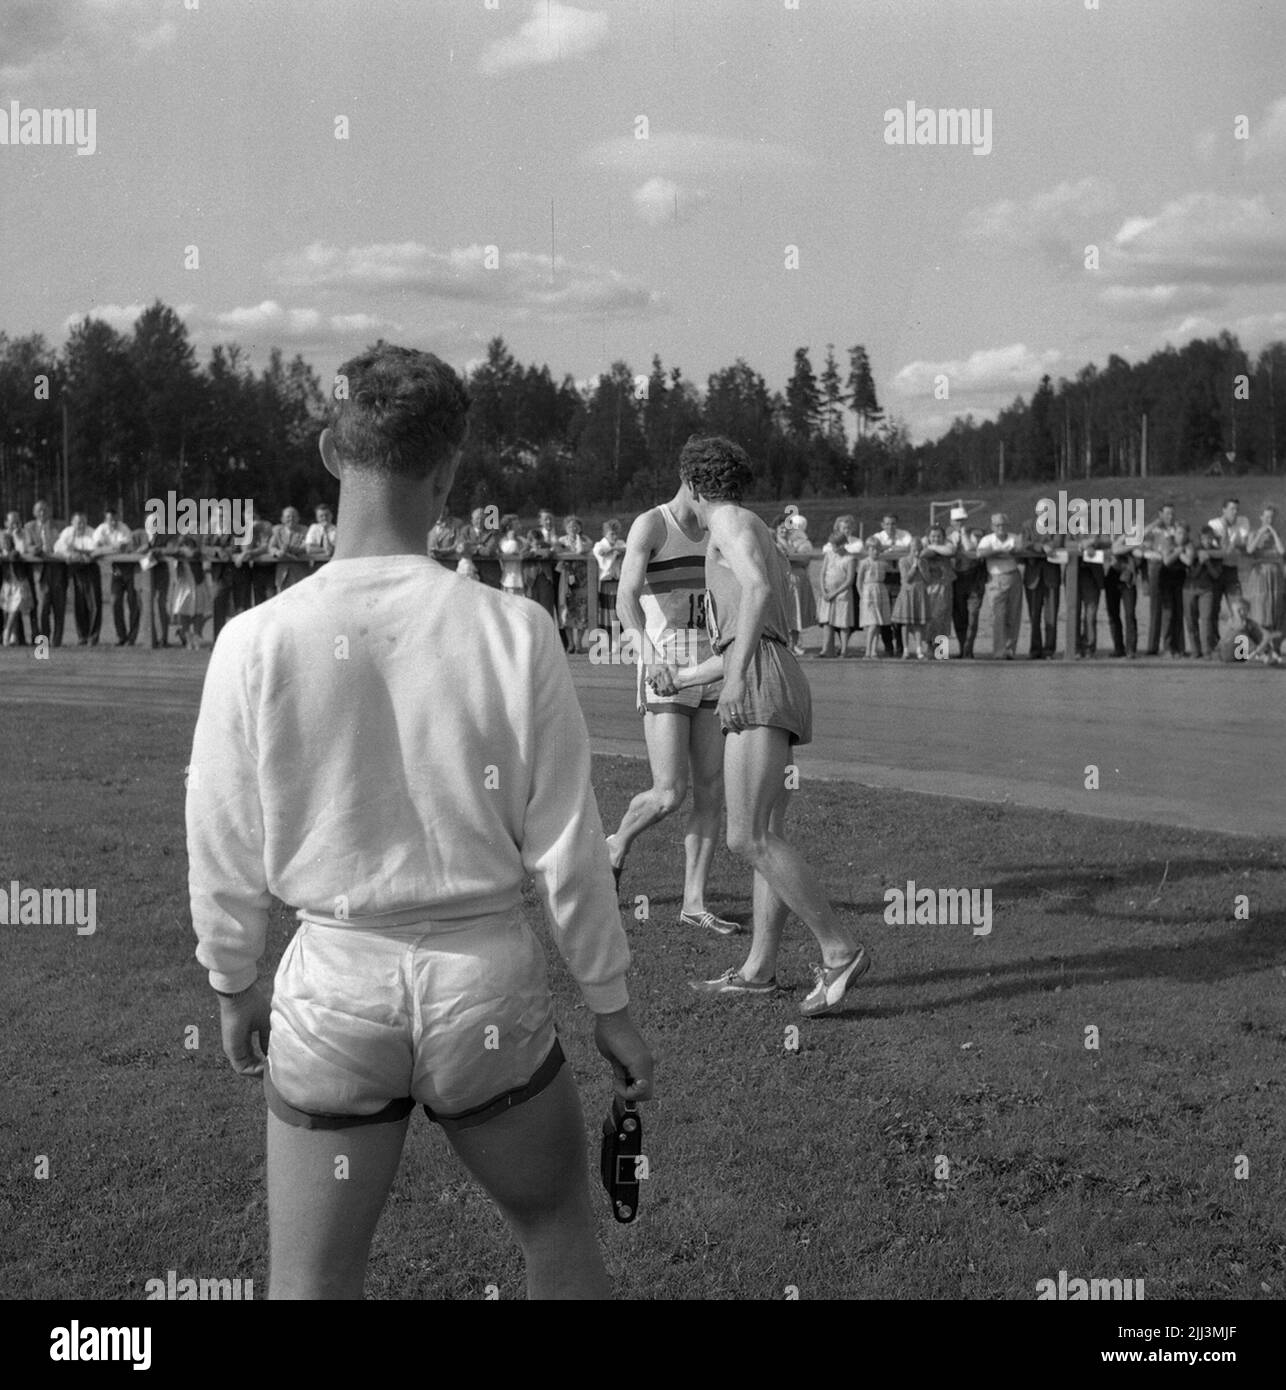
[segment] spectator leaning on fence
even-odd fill
[[[626,549],[626,543],[621,537],[619,519],[612,518],[603,523],[602,536],[594,545],[592,552],[599,566],[598,605],[597,624],[600,629],[612,634],[612,650],[616,650],[619,643],[619,627],[615,612],[621,565]]]
[[[944,526],[935,522],[929,529],[923,545],[921,560],[921,568],[924,575],[928,610],[924,633],[924,642],[930,656],[936,655],[936,644],[940,638],[949,643],[953,609],[954,565],[954,548],[947,540]]]
[[[136,640],[140,622],[141,606],[135,581],[137,566],[132,563],[112,563],[111,569],[110,593],[114,626],[118,646],[133,645]],[[122,521],[115,509],[107,508],[103,520],[93,533],[94,547],[100,554],[107,555],[128,553],[134,550],[134,534],[131,528]]]
[[[1189,541],[1181,553],[1187,568],[1185,583],[1185,608],[1188,624],[1188,639],[1196,658],[1214,659],[1219,640],[1218,625],[1220,597],[1224,591],[1225,543],[1211,524],[1207,524],[1201,530],[1195,542]]]
[[[1054,657],[1057,641],[1057,622],[1062,580],[1062,568],[1050,558],[1064,538],[1036,533],[1034,523],[1026,523],[1022,530],[1021,550],[1027,553],[1020,561],[1030,630],[1029,658],[1034,660]]]
[[[33,506],[33,519],[26,524],[24,531],[28,557],[33,561],[30,572],[36,603],[34,634],[46,637],[55,648],[62,645],[66,603],[66,566],[58,563],[42,563],[42,558],[54,556],[60,532],[54,525],[48,502],[41,498]]]
[[[0,612],[3,616],[3,641],[5,646],[25,645],[24,622],[26,615],[32,612],[34,605],[22,558],[25,554],[26,543],[22,533],[19,513],[10,511],[6,516],[4,526],[0,533]]]
[[[1019,546],[1019,538],[1009,530],[1008,517],[1001,511],[991,516],[992,531],[979,542],[976,552],[986,565],[987,576],[986,587],[993,627],[993,657],[1009,660],[1014,658],[1019,632],[1023,603],[1023,585],[1015,553]]]
[[[79,645],[97,645],[101,631],[102,608],[101,574],[98,565],[93,531],[89,528],[86,513],[76,512],[68,527],[63,530],[55,545],[55,554],[63,556],[70,571],[73,589],[73,613]]]
[[[1182,575],[1177,566],[1167,562],[1167,554],[1173,555],[1176,530],[1175,507],[1167,501],[1161,507],[1158,515],[1145,530],[1142,559],[1146,566],[1146,577],[1149,596],[1149,621],[1146,654],[1150,656],[1158,655],[1163,641],[1167,642],[1167,649],[1172,656],[1182,649]],[[1175,643],[1176,631],[1178,635],[1177,649]]]
[[[309,558],[315,561],[329,560],[334,550],[336,531],[333,511],[328,505],[322,504],[315,509],[315,519],[305,534],[304,547]]]
[[[593,561],[591,556],[587,563],[578,563],[564,559],[559,561],[556,567],[559,579],[559,622],[566,635],[566,644],[568,652],[577,653],[582,652],[584,636],[589,627],[587,567]],[[557,540],[558,548],[572,555],[590,555],[591,544],[584,534],[581,519],[573,514],[564,518],[563,533]]]
[[[299,514],[295,508],[289,506],[283,510],[281,523],[274,529],[268,554],[278,561],[275,576],[276,590],[278,594],[308,576],[309,568],[306,562],[306,532],[300,523]]]

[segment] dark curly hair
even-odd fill
[[[468,392],[456,371],[433,354],[383,343],[341,365],[339,374],[346,386],[346,394],[332,403],[331,422],[336,450],[343,462],[358,469],[410,478],[425,477],[452,455],[465,437],[470,400]]]
[[[688,485],[693,494],[709,501],[740,501],[753,480],[753,472],[746,453],[737,443],[724,437],[694,435],[685,443],[679,457],[679,471],[681,480]]]

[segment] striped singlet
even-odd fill
[[[707,540],[692,541],[684,532],[666,503],[654,509],[661,515],[666,531],[664,542],[649,559],[639,601],[644,614],[646,634],[653,646],[668,655],[682,659],[685,649],[691,662],[701,662],[711,655],[704,619],[703,602]]]

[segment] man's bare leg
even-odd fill
[[[616,832],[606,837],[609,856],[614,869],[622,864],[635,839],[681,806],[687,793],[689,764],[689,721],[686,715],[671,713],[656,714],[649,712],[644,715],[644,731],[653,782],[650,787],[633,798]]]
[[[685,836],[685,871],[683,913],[699,917],[706,911],[705,892],[718,836],[723,805],[723,736],[715,709],[698,709],[689,722],[689,756],[693,802],[687,821]]]
[[[609,1299],[611,1288],[598,1245],[590,1203],[583,1113],[569,1066],[563,1066],[551,1084],[533,1098],[474,1128],[446,1131],[460,1159],[498,1205],[523,1249],[526,1261],[528,1299]]]
[[[764,876],[756,870],[753,875],[753,932],[750,952],[739,973],[749,983],[767,983],[775,974],[776,960],[789,909]],[[783,785],[770,813],[770,831],[784,840],[786,813],[790,796],[783,778]]]
[[[267,1173],[270,1256],[269,1299],[361,1299],[371,1241],[399,1163],[408,1120],[335,1130],[307,1129],[288,1124],[269,1111],[267,1123]],[[347,1160],[342,1179],[337,1159]]]
[[[835,916],[813,869],[772,825],[772,814],[785,783],[790,751],[789,734],[782,728],[760,726],[725,736],[725,779],[728,819],[727,843],[731,852],[748,862],[785,906],[802,920],[817,939],[826,967],[837,967],[852,959],[859,944]],[[750,959],[765,977],[775,973],[775,951],[760,950],[760,918],[757,910]],[[772,919],[771,910],[765,914],[764,931],[768,931]],[[760,899],[756,888],[756,908]]]

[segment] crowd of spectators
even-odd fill
[[[790,568],[793,650],[805,656],[804,636],[819,627],[818,658],[973,658],[984,608],[990,620],[992,656],[1009,661],[1018,656],[1025,614],[1030,660],[1055,656],[1069,567],[1076,565],[1076,657],[1096,656],[1100,611],[1105,611],[1114,657],[1159,656],[1278,662],[1286,617],[1284,548],[1275,507],[1265,505],[1256,524],[1241,515],[1237,499],[1228,499],[1218,515],[1200,526],[1181,521],[1169,502],[1134,533],[1070,538],[1039,533],[1033,519],[1016,528],[1004,512],[993,513],[985,530],[959,507],[917,536],[886,513],[872,535],[862,535],[854,515],[840,515],[819,551],[809,535],[807,519],[792,507],[771,522],[777,544]],[[109,508],[95,527],[83,511],[59,527],[42,499],[27,522],[10,510],[0,531],[0,612],[5,646],[25,645],[41,637],[61,646],[69,591],[77,643],[97,646],[104,621],[103,566],[106,560],[115,641],[135,645],[145,604],[151,606],[152,645],[207,646],[229,617],[295,584],[334,552],[336,518],[321,504],[307,528],[294,507],[285,508],[277,524],[255,519],[247,534],[166,534],[150,518],[136,530]],[[570,654],[582,652],[596,630],[620,636],[615,599],[625,545],[620,520],[608,519],[592,542],[580,518],[539,511],[534,526],[482,506],[465,519],[444,516],[427,536],[427,552],[465,576],[497,582],[504,593],[545,607]],[[1139,628],[1139,596],[1148,598],[1146,632]]]

